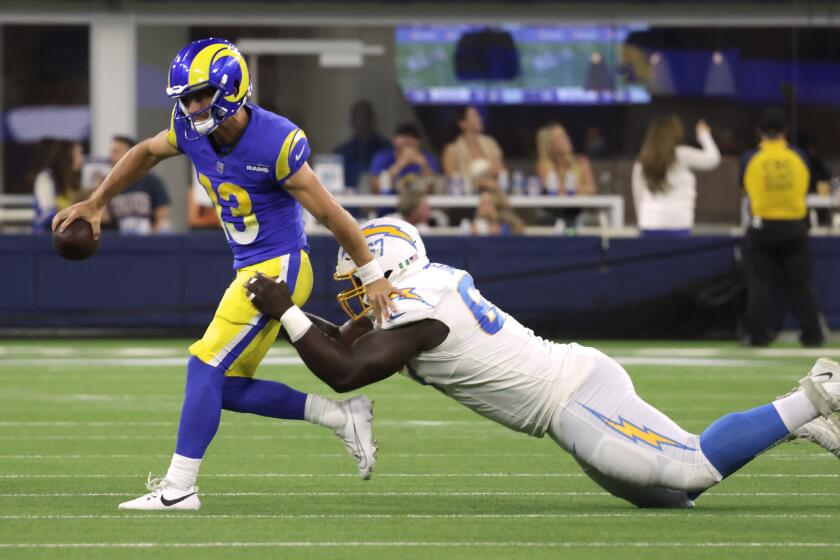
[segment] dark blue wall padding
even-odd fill
[[[743,294],[735,253],[741,239],[718,236],[664,239],[614,239],[605,244],[596,237],[428,237],[425,241],[431,260],[470,270],[483,296],[546,336],[729,336],[736,325]],[[177,236],[122,237],[105,233],[98,253],[82,263],[66,261],[55,255],[49,236],[0,236],[0,328],[53,327],[160,328],[180,330],[191,337],[206,326],[221,295],[233,277],[232,258],[220,231]],[[815,258],[815,287],[820,307],[832,328],[840,328],[840,292],[830,279],[840,277],[840,238],[820,237],[811,239]],[[334,297],[340,286],[332,280],[337,244],[332,238],[319,236],[309,240],[316,283],[306,309],[337,321],[343,317]]]

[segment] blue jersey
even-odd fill
[[[234,256],[235,269],[301,250],[307,245],[300,204],[283,188],[283,184],[306,162],[310,154],[310,148],[304,132],[289,120],[252,104],[247,104],[250,120],[241,138],[232,150],[224,156],[215,151],[208,136],[192,141],[186,139],[185,134],[189,122],[174,119],[174,111],[167,138],[170,144],[186,154],[195,166],[199,180],[213,202]]]

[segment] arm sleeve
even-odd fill
[[[278,183],[281,184],[298,171],[308,159],[311,152],[307,137],[302,129],[295,127],[287,133],[276,160],[275,167],[275,177]]]
[[[721,157],[720,153],[710,133],[698,134],[698,141],[701,145],[701,149],[697,149],[689,146],[678,146],[676,149],[676,156],[678,161],[684,165],[692,169],[707,170],[713,169],[719,165]]]

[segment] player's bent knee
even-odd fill
[[[699,449],[691,455],[685,455],[678,461],[663,455],[657,455],[654,451],[641,448],[635,444],[604,438],[599,442],[591,456],[586,459],[587,464],[603,476],[637,487],[660,487],[685,492],[703,491],[720,482],[721,477],[709,464]]]
[[[241,399],[242,393],[248,389],[254,382],[254,378],[242,377],[234,377],[226,376],[223,381],[222,390],[222,409],[229,410],[236,412],[244,412],[246,407],[242,406]]]
[[[192,355],[187,364],[187,371],[186,392],[191,393],[220,392],[223,383],[225,379],[224,373],[217,368],[209,365]]]
[[[686,491],[660,487],[636,485],[602,474],[595,468],[582,461],[578,460],[584,472],[597,484],[612,495],[625,500],[639,508],[690,508],[694,506]]]
[[[591,458],[592,465],[597,471],[610,478],[627,482],[639,486],[651,485],[656,482],[656,458],[648,454],[639,453],[632,444],[627,444],[604,437],[598,444]]]

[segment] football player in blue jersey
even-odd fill
[[[212,200],[233,254],[236,276],[224,294],[215,315],[202,338],[190,347],[185,394],[178,432],[176,450],[165,477],[148,481],[149,494],[121,504],[120,509],[199,509],[196,483],[199,465],[218,427],[222,409],[285,419],[302,419],[334,429],[357,461],[361,478],[368,479],[374,466],[376,449],[371,427],[372,403],[364,395],[340,402],[316,395],[301,393],[284,384],[254,378],[255,371],[278,334],[281,323],[260,313],[252,304],[242,284],[257,272],[285,280],[297,305],[304,305],[314,284],[301,206],[327,226],[356,264],[372,305],[385,318],[395,307],[389,296],[394,290],[370,252],[356,222],[326,190],[308,164],[310,149],[305,133],[289,120],[247,102],[252,86],[246,62],[232,42],[211,38],[188,43],[176,56],[171,65],[166,93],[175,101],[169,128],[131,148],[89,198],[58,213],[52,223],[53,229],[63,230],[75,219],[87,220],[98,238],[101,214],[108,201],[165,159],[184,153],[197,169],[199,180]]]

